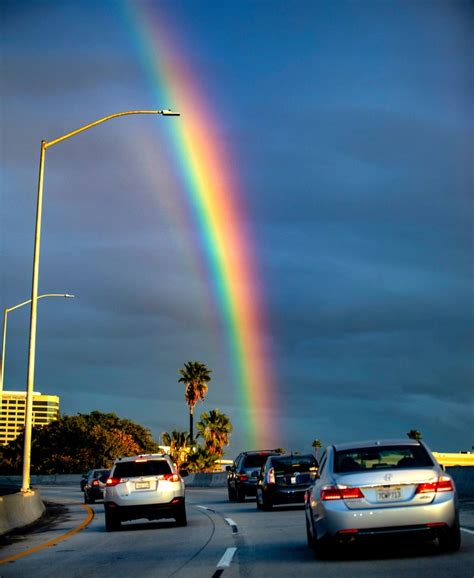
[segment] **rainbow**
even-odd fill
[[[272,407],[276,407],[274,380],[268,352],[265,345],[266,322],[264,316],[255,253],[236,174],[230,156],[216,134],[217,120],[211,110],[202,86],[178,35],[176,29],[165,16],[166,10],[157,3],[140,2],[124,0],[125,15],[128,26],[132,26],[143,66],[158,106],[179,111],[183,116],[169,123],[169,139],[185,193],[185,197],[199,233],[202,254],[196,258],[205,260],[207,272],[218,306],[218,313],[225,328],[230,367],[237,392],[241,423],[246,426],[245,441],[247,448],[274,447],[279,443]]]

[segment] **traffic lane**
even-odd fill
[[[239,533],[235,535],[237,550],[236,559],[241,575],[249,578],[261,576],[265,573],[271,573],[272,578],[291,576],[314,576],[316,571],[319,577],[338,577],[344,574],[353,577],[392,575],[420,577],[433,575],[471,578],[474,574],[474,536],[466,532],[462,534],[463,544],[460,552],[453,554],[442,554],[435,543],[404,540],[382,544],[370,543],[366,545],[355,544],[351,547],[341,549],[336,559],[324,561],[315,560],[311,550],[307,547],[303,506],[279,506],[268,512],[257,510],[255,501],[248,499],[243,503],[228,502],[226,488],[218,488],[209,492],[193,490],[192,499],[208,505],[220,515],[235,520]]]
[[[87,576],[103,578],[105,571],[127,576],[137,573],[144,577],[171,576],[178,578],[191,575],[196,578],[213,576],[217,569],[217,565],[229,548],[233,547],[232,531],[225,521],[202,509],[187,505],[188,527],[176,527],[174,520],[125,522],[120,531],[106,533],[103,504],[98,503],[92,507],[96,515],[89,526],[77,534],[55,546],[44,549],[10,563],[0,566],[1,578],[32,576],[43,578],[65,573],[71,578]],[[44,531],[25,535],[21,542],[0,549],[0,558],[6,558],[21,549],[25,550],[36,545],[43,537],[45,542],[60,534],[69,526],[80,521],[76,509],[84,508],[80,502],[71,503],[70,498],[64,497],[67,504],[66,520],[58,520],[58,524]],[[226,578],[232,578],[232,571],[226,571]]]

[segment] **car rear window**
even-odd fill
[[[254,468],[259,469],[266,461],[271,454],[272,453],[264,453],[258,454],[247,455],[243,463],[243,468]]]
[[[400,469],[426,467],[433,467],[433,462],[429,455],[422,446],[377,446],[339,451],[335,452],[334,472],[341,473],[379,469],[391,469],[395,468]]]
[[[127,478],[131,477],[152,476],[161,475],[171,473],[171,469],[170,466],[166,460],[148,460],[146,461],[133,461],[117,463],[114,472],[114,477]]]
[[[286,457],[272,458],[272,465],[274,468],[276,474],[298,472],[308,472],[317,470],[317,464],[316,459],[312,456],[290,456]]]

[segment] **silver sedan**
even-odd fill
[[[335,544],[379,537],[388,538],[400,535],[417,535],[438,540],[441,548],[446,551],[457,551],[460,547],[460,531],[456,492],[453,480],[438,463],[427,446],[420,440],[380,440],[328,446],[321,458],[318,478],[305,495],[305,511],[308,546],[313,549],[317,558],[332,555]]]

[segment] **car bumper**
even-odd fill
[[[276,487],[271,485],[264,488],[269,500],[274,504],[304,504],[304,498],[307,487],[295,489],[296,488]]]
[[[174,518],[178,511],[184,507],[185,501],[183,497],[178,497],[167,503],[151,504],[129,505],[123,506],[110,501],[104,503],[105,511],[113,515],[118,519],[122,521],[133,520],[143,518],[151,520],[165,518]]]
[[[354,534],[362,536],[386,535],[392,533],[435,532],[444,527],[454,527],[457,517],[457,510],[454,499],[448,496],[443,496],[438,500],[432,503],[419,506],[409,506],[351,510],[347,508],[342,500],[325,502],[323,507],[320,502],[315,510],[311,510],[318,537],[326,535],[333,536],[345,534],[349,535],[351,530],[357,530]]]

